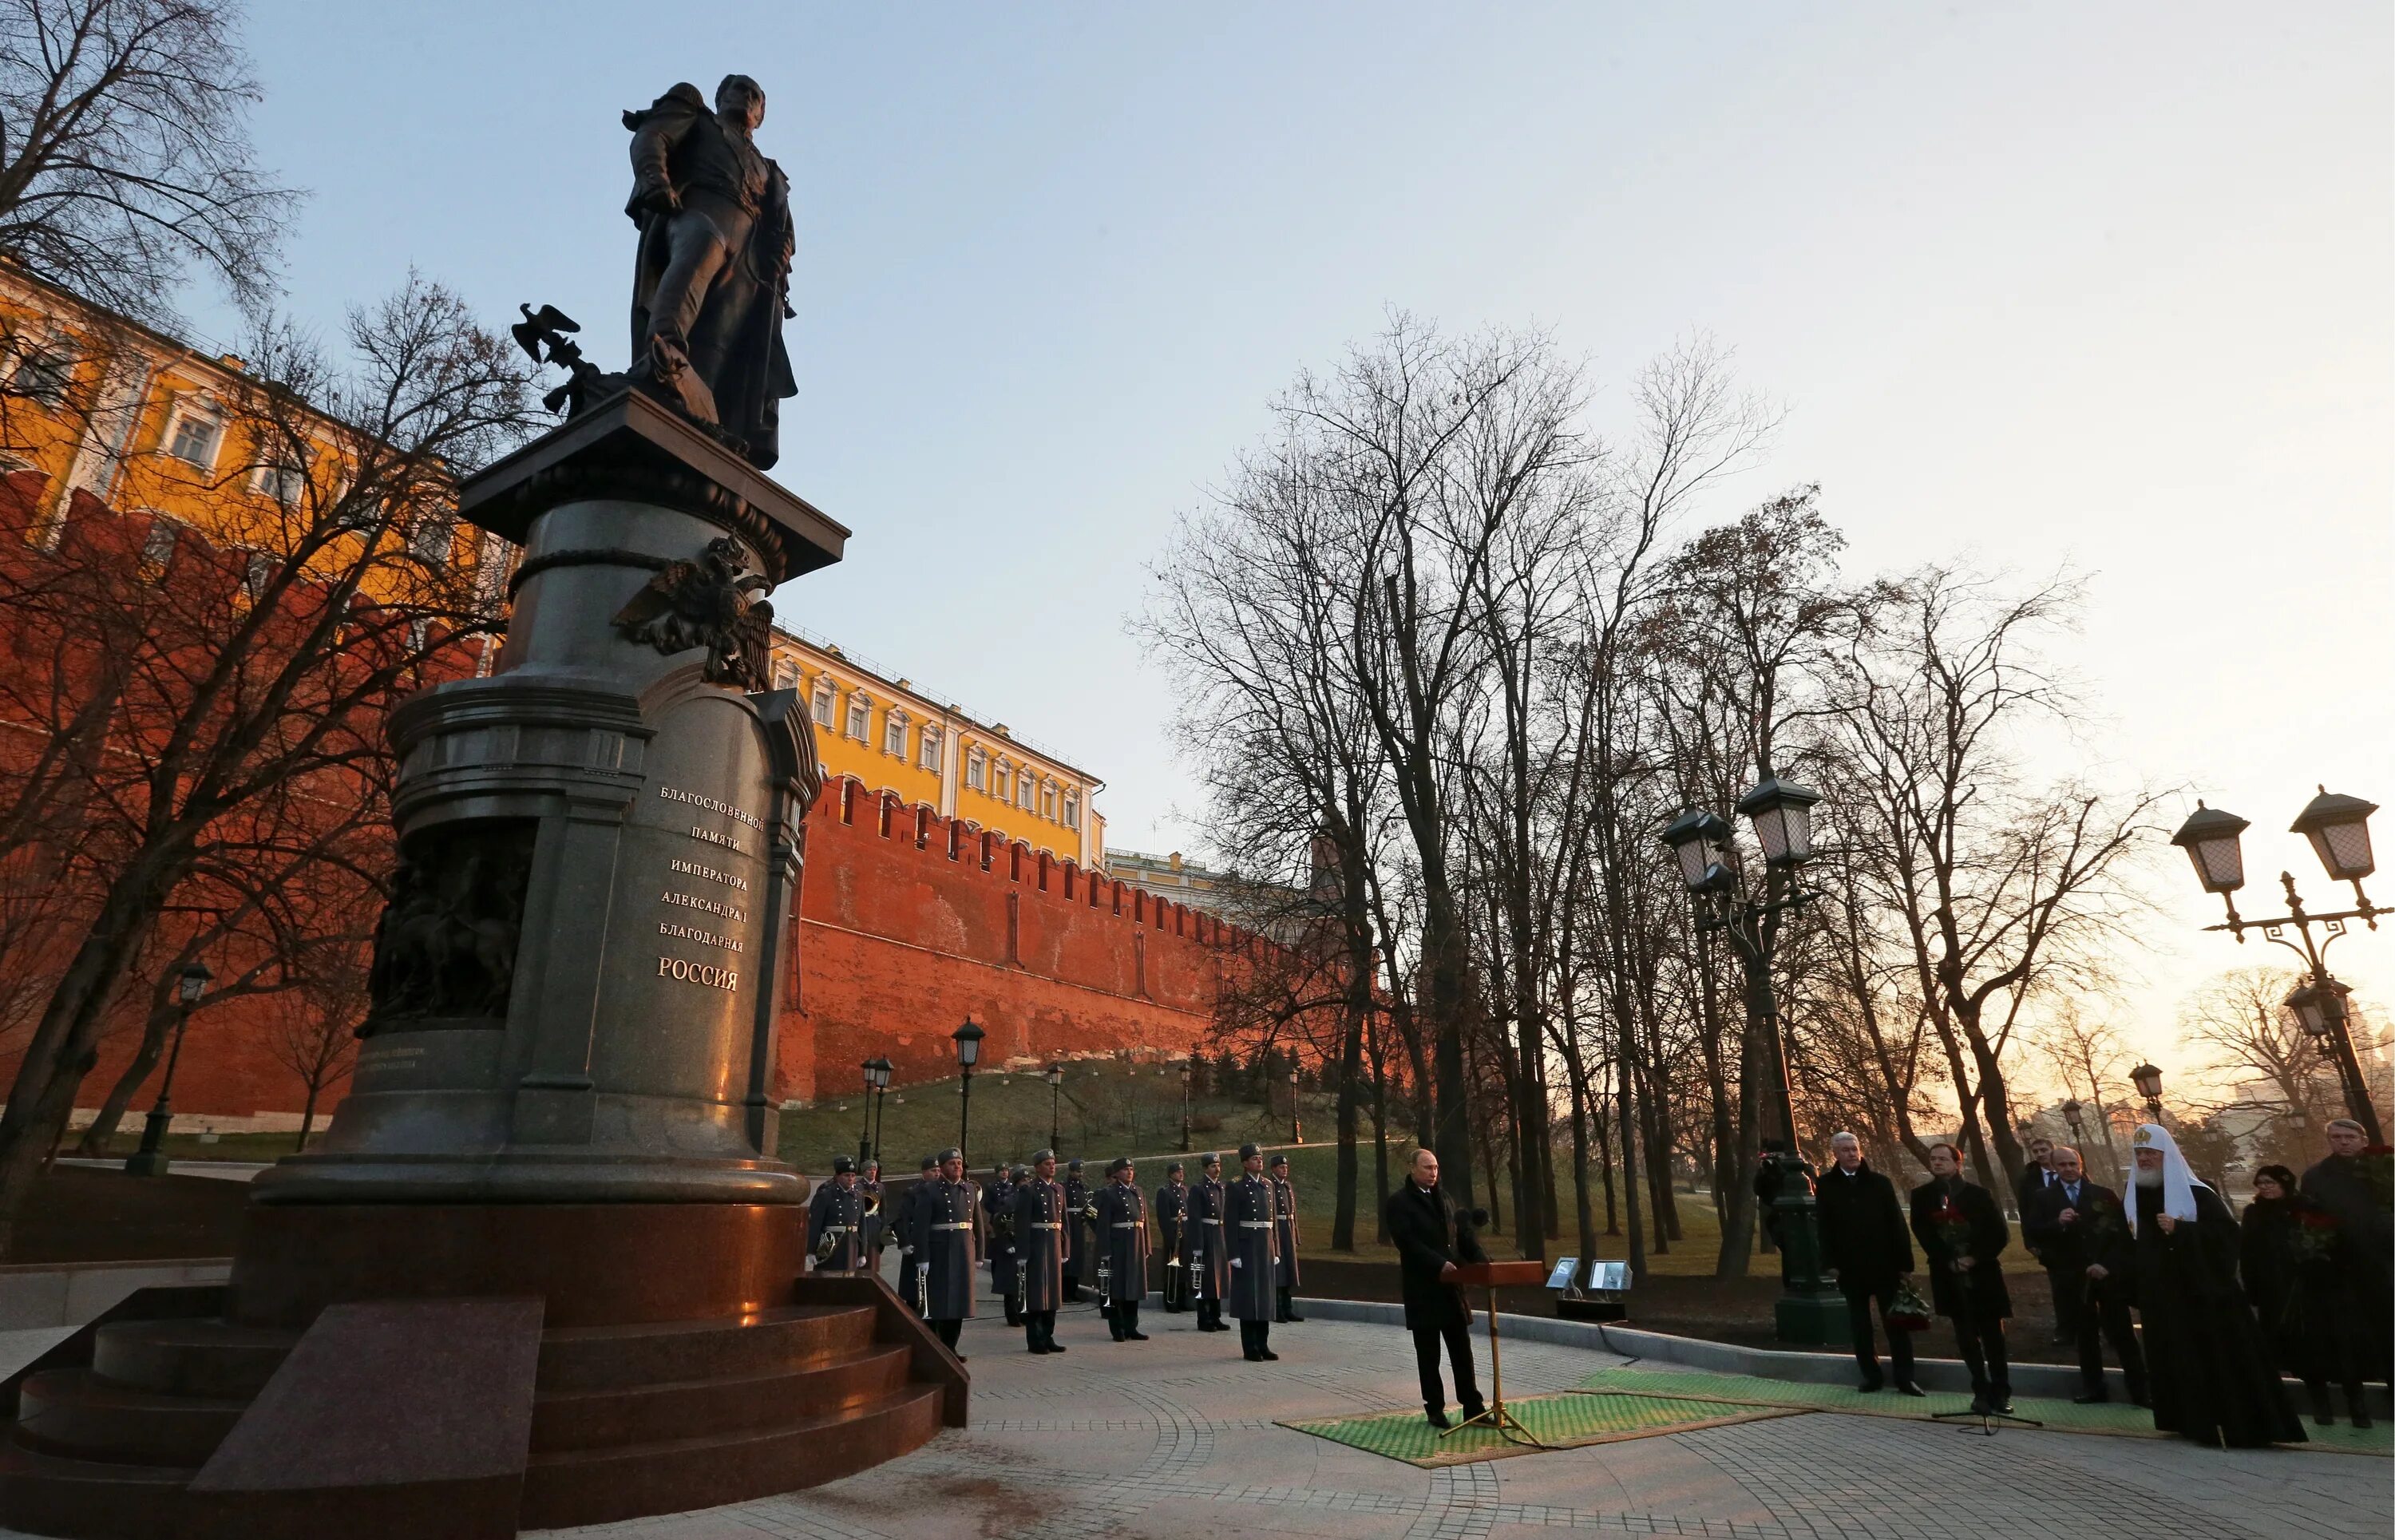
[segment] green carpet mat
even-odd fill
[[[1890,1390],[1866,1394],[1851,1387],[1796,1383],[1761,1377],[1687,1369],[1630,1367],[1600,1370],[1581,1381],[1586,1387],[1611,1395],[1653,1396],[1676,1406],[1694,1397],[1714,1402],[1926,1420],[1935,1413],[1965,1411],[1970,1400],[1966,1393],[1931,1393],[1924,1398],[1900,1397]],[[2156,1431],[2148,1410],[2118,1401],[2082,1406],[2066,1400],[2016,1397],[2016,1414],[2040,1422],[2052,1430],[2150,1438],[2175,1437]],[[2356,1429],[2343,1423],[2322,1428],[2305,1419],[2308,1444],[2282,1446],[2384,1455],[2395,1452],[2395,1429],[2383,1423],[2369,1429]]]
[[[1791,1414],[1806,1409],[1672,1395],[1567,1393],[1507,1401],[1506,1408],[1535,1439],[1553,1448],[1566,1448],[1678,1432]],[[1484,1461],[1537,1452],[1533,1446],[1515,1442],[1480,1425],[1459,1428],[1442,1439],[1418,1410],[1346,1419],[1283,1422],[1283,1427],[1424,1467]]]

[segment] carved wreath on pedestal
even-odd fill
[[[772,587],[768,578],[752,571],[751,554],[740,540],[727,535],[709,541],[698,560],[669,562],[612,620],[630,642],[652,645],[666,655],[704,647],[708,655],[702,676],[708,681],[756,692],[771,688],[771,604],[753,595]]]

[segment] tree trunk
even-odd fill
[[[1363,1012],[1351,1006],[1343,1036],[1336,1106],[1337,1163],[1337,1188],[1330,1245],[1336,1250],[1354,1251],[1358,1175],[1357,1127],[1358,1082],[1361,1074]]]
[[[177,1014],[176,1007],[154,1002],[146,1018],[142,1036],[129,1063],[112,1086],[91,1124],[84,1131],[76,1146],[76,1155],[90,1158],[104,1157],[131,1100],[156,1068],[163,1054]]]

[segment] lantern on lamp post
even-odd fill
[[[2075,1142],[2083,1136],[2083,1105],[2073,1096],[2064,1102],[2061,1109],[2065,1121]]]
[[[1179,1071],[1182,1091],[1181,1151],[1185,1154],[1191,1151],[1191,1113],[1190,1097],[1194,1072],[1193,1060],[1184,1058]]]
[[[2149,1122],[2158,1124],[2162,1122],[2162,1109],[2160,1099],[2163,1073],[2161,1069],[2150,1063],[2142,1063],[2131,1070],[2131,1078],[2138,1093],[2144,1099]]]
[[[987,1033],[969,1017],[952,1035],[961,1076],[959,1151],[968,1150],[970,1093],[973,1072],[977,1062],[981,1044]]]
[[[888,1092],[893,1077],[893,1066],[886,1056],[877,1055],[864,1062],[863,1066],[871,1114],[871,1133],[869,1150],[861,1149],[859,1163],[861,1168],[867,1159],[879,1162],[882,1122]]]
[[[2188,851],[2203,891],[2223,896],[2227,921],[2206,929],[2230,931],[2242,945],[2248,929],[2260,928],[2268,940],[2283,946],[2304,958],[2308,977],[2285,1002],[2304,1030],[2337,1068],[2349,1114],[2362,1126],[2371,1144],[2384,1143],[2385,1135],[2351,1040],[2347,998],[2351,991],[2326,971],[2325,955],[2330,946],[2348,933],[2348,922],[2359,919],[2371,930],[2387,909],[2370,901],[2361,883],[2375,870],[2368,821],[2378,806],[2362,798],[2326,791],[2323,785],[2290,826],[2290,832],[2304,834],[2328,877],[2353,886],[2356,908],[2321,915],[2307,911],[2290,871],[2280,873],[2288,912],[2279,917],[2249,921],[2238,913],[2231,896],[2244,883],[2240,840],[2248,821],[2200,802],[2171,842]]]
[[[1300,1070],[1293,1060],[1288,1077],[1291,1101],[1290,1124],[1292,1144],[1303,1145],[1303,1137],[1299,1101]]]
[[[1801,1155],[1793,1102],[1793,1078],[1771,981],[1772,958],[1783,916],[1799,909],[1811,896],[1797,880],[1798,870],[1813,856],[1811,811],[1821,800],[1817,792],[1776,775],[1766,760],[1757,784],[1737,801],[1736,812],[1747,819],[1763,859],[1760,881],[1748,879],[1734,845],[1732,824],[1709,809],[1690,808],[1673,819],[1658,836],[1674,856],[1696,912],[1699,931],[1724,934],[1742,965],[1749,1039],[1766,1050],[1766,1134],[1776,1135],[1777,1150],[1767,1158],[1778,1170],[1778,1196],[1771,1201],[1787,1262],[1785,1288],[1775,1311],[1778,1336],[1795,1343],[1831,1345],[1846,1342],[1849,1330],[1843,1294],[1823,1277],[1817,1215],[1809,1171]]]
[[[1052,1062],[1044,1072],[1044,1078],[1052,1090],[1052,1130],[1049,1144],[1051,1149],[1061,1148],[1061,1084],[1065,1073],[1061,1063]]]
[[[162,1147],[173,1117],[170,1097],[180,1049],[191,1016],[203,996],[213,974],[204,963],[195,961],[182,966],[177,973],[178,1016],[168,1058],[157,1100],[148,1114],[138,1151],[125,1162],[128,1175],[161,1175],[168,1174],[170,1162]]]

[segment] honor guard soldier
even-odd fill
[[[1200,1180],[1190,1188],[1189,1209],[1191,1284],[1199,1332],[1227,1331],[1222,1321],[1222,1302],[1230,1281],[1229,1256],[1224,1236],[1224,1215],[1226,1194],[1221,1176],[1221,1156],[1211,1152],[1200,1158]]]
[[[915,1241],[913,1217],[917,1203],[938,1176],[939,1163],[936,1155],[927,1154],[921,1158],[919,1178],[899,1197],[889,1217],[889,1234],[900,1251],[898,1292],[903,1302],[921,1315],[923,1305],[919,1265],[920,1253]]]
[[[1078,1303],[1082,1297],[1083,1282],[1093,1277],[1095,1269],[1086,1224],[1091,1193],[1083,1175],[1083,1161],[1076,1159],[1067,1163],[1064,1186],[1067,1209],[1065,1254],[1064,1298]]]
[[[1155,1203],[1161,1254],[1165,1256],[1161,1287],[1162,1306],[1167,1313],[1179,1313],[1187,1308],[1195,1274],[1189,1261],[1188,1188],[1184,1181],[1183,1162],[1173,1162],[1167,1168],[1167,1182],[1156,1191]]]
[[[1150,1248],[1145,1195],[1137,1186],[1133,1165],[1128,1158],[1118,1157],[1108,1167],[1109,1181],[1095,1195],[1100,1294],[1115,1341],[1148,1339],[1138,1328],[1138,1312],[1146,1292],[1147,1263]]]
[[[1018,1185],[1013,1167],[1002,1165],[995,1169],[992,1182],[981,1192],[993,1289],[1002,1299],[1006,1322],[1011,1326],[1024,1324],[1020,1278],[1020,1261],[1014,1221],[1014,1202]]]
[[[854,1159],[844,1155],[835,1158],[833,1177],[815,1190],[809,1203],[809,1253],[816,1271],[856,1270],[864,1266],[864,1197],[858,1189]]]
[[[920,1268],[924,1316],[943,1342],[953,1353],[964,1321],[974,1314],[975,1274],[986,1242],[978,1188],[966,1177],[961,1152],[953,1147],[941,1152],[938,1176],[928,1184],[913,1214],[913,1229]]]
[[[1224,1229],[1229,1252],[1230,1283],[1226,1293],[1232,1316],[1239,1321],[1244,1355],[1249,1361],[1277,1360],[1269,1347],[1269,1330],[1277,1310],[1277,1249],[1274,1186],[1264,1175],[1264,1158],[1260,1148],[1251,1143],[1240,1147],[1244,1175],[1226,1188]]]
[[[1016,1189],[1012,1211],[1014,1243],[1020,1271],[1019,1296],[1028,1351],[1036,1355],[1067,1351],[1054,1340],[1054,1324],[1064,1292],[1066,1188],[1054,1180],[1056,1159],[1053,1150],[1042,1149],[1032,1157],[1032,1175]]]
[[[1275,1152],[1268,1161],[1269,1180],[1275,1193],[1276,1241],[1279,1252],[1276,1322],[1288,1323],[1302,1322],[1304,1318],[1294,1309],[1294,1292],[1300,1281],[1298,1256],[1298,1226],[1294,1188],[1290,1177],[1290,1160],[1286,1153]]]
[[[863,1222],[866,1270],[879,1274],[881,1252],[888,1239],[884,1208],[884,1193],[879,1160],[867,1159],[863,1164],[858,1184],[858,1191],[864,1205]]]

